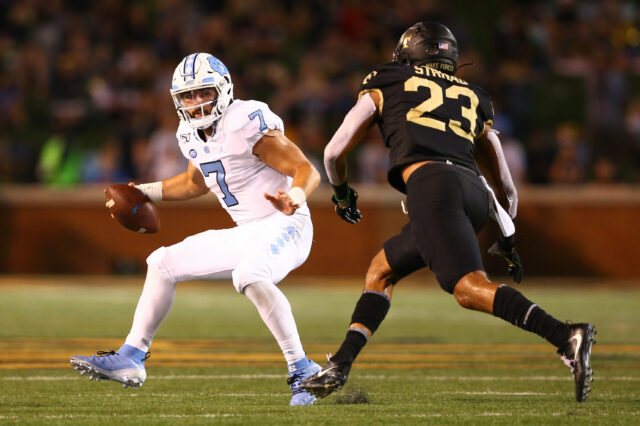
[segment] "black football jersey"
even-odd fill
[[[381,95],[380,111],[377,120],[385,144],[390,150],[390,162],[388,174],[388,180],[393,187],[404,193],[405,187],[401,174],[404,167],[412,163],[428,160],[443,161],[447,160],[477,171],[474,159],[475,153],[475,139],[482,134],[485,123],[493,124],[493,109],[490,98],[484,90],[461,79],[425,66],[409,66],[392,62],[376,66],[372,72],[364,79],[360,89],[360,95],[370,91],[376,91]]]

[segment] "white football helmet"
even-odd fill
[[[170,92],[174,102],[179,118],[184,121],[193,128],[200,129],[209,128],[216,120],[220,118],[233,99],[233,86],[228,69],[219,59],[207,53],[194,53],[184,58],[176,68],[174,72]],[[197,105],[184,106],[180,99],[185,96],[185,92],[189,92],[205,88],[214,88],[217,92],[217,98]],[[193,110],[200,107],[201,117],[193,117],[187,110]],[[205,106],[212,104],[211,114],[205,114]]]

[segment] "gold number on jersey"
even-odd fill
[[[429,98],[407,112],[407,120],[423,126],[430,127],[442,131],[446,131],[446,122],[434,118],[422,117],[425,112],[430,112],[443,104],[443,89],[434,81],[424,78],[414,76],[405,81],[404,87],[405,91],[416,91],[421,87],[426,87],[430,89],[430,94]],[[454,133],[473,142],[476,136],[475,129],[475,123],[477,116],[476,109],[478,105],[479,101],[475,93],[466,86],[451,86],[444,91],[444,95],[448,98],[457,99],[461,96],[467,97],[470,101],[470,108],[461,107],[461,116],[470,121],[470,132],[464,131],[461,126],[461,122],[456,120],[450,119],[448,125]]]
[[[461,109],[461,116],[470,121],[470,132],[466,132],[462,129],[460,121],[449,119],[449,126],[456,134],[473,142],[476,136],[475,129],[475,124],[477,117],[476,109],[478,105],[479,101],[475,93],[467,87],[454,85],[446,89],[445,94],[447,98],[458,99],[459,96],[466,96],[470,101],[470,108],[462,106]]]
[[[363,80],[362,85],[363,85],[367,84],[370,79],[376,75],[377,75],[377,71],[374,70]]]
[[[440,86],[434,81],[414,76],[405,81],[404,87],[405,91],[417,91],[419,87],[426,87],[430,89],[430,97],[420,104],[408,111],[406,116],[408,120],[423,126],[434,128],[441,131],[446,131],[446,124],[439,120],[427,117],[422,117],[422,113],[432,111],[439,106],[443,104],[443,92]]]

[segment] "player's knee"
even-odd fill
[[[147,257],[146,262],[148,266],[157,270],[166,278],[173,282],[176,282],[176,278],[173,274],[169,272],[172,269],[168,267],[167,260],[167,251],[166,247],[160,247],[153,252]]]
[[[458,303],[463,307],[467,309],[477,309],[476,303],[479,294],[485,286],[489,282],[486,275],[483,271],[475,271],[470,273],[469,273],[460,279],[454,288],[454,295]]]
[[[368,290],[380,292],[384,292],[387,287],[394,284],[399,280],[393,272],[387,261],[383,251],[381,251],[372,259],[366,275],[365,284],[365,289]]]
[[[271,274],[266,266],[250,265],[245,265],[241,264],[233,270],[232,275],[233,284],[238,292],[243,293],[246,286],[250,284],[261,282],[271,282]]]
[[[473,299],[470,295],[465,293],[457,292],[454,289],[454,295],[459,305],[467,309],[473,309]]]

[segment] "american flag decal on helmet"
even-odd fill
[[[439,42],[438,44],[438,48],[444,50],[448,50],[449,46],[449,44],[445,42]]]

